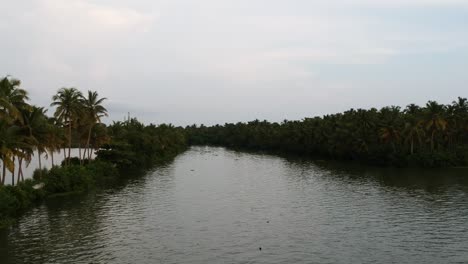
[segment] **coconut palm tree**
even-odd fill
[[[0,80],[0,119],[1,123],[0,128],[0,158],[3,164],[1,183],[4,184],[7,169],[12,172],[12,176],[14,177],[15,166],[14,162],[16,158],[22,156],[22,152],[19,150],[24,142],[24,138],[21,133],[21,127],[23,123],[23,119],[21,113],[24,110],[29,109],[29,105],[26,101],[29,99],[25,90],[20,88],[20,81],[7,76]],[[12,184],[14,184],[14,179],[12,179]]]
[[[464,138],[468,135],[468,99],[466,98],[458,97],[457,101],[453,101],[451,106],[453,117],[453,128],[456,139],[456,143]]]
[[[20,108],[28,108],[27,100],[29,100],[27,92],[23,89],[19,88],[21,83],[19,80],[6,77],[0,80],[0,117],[7,121],[11,123],[17,120],[21,121]]]
[[[21,134],[21,129],[19,126],[13,125],[8,124],[5,120],[0,120],[0,158],[2,161],[3,166],[1,184],[4,185],[6,177],[6,172],[7,170],[14,173],[15,169],[15,165],[14,161],[16,157],[23,157],[21,149],[27,146]],[[14,184],[14,177],[12,180],[12,184]]]
[[[48,118],[47,130],[46,139],[46,147],[45,147],[51,158],[52,166],[55,166],[54,159],[54,152],[59,151],[65,140],[64,139],[64,135],[63,130],[57,122],[55,118]]]
[[[41,155],[46,152],[48,135],[49,131],[48,130],[48,122],[46,114],[47,110],[41,107],[32,106],[31,111],[26,112],[23,116],[24,116],[25,126],[29,134],[29,137],[34,141],[36,150],[38,154],[39,167],[40,171],[42,168],[42,164]]]
[[[68,126],[68,148],[69,146],[68,155],[69,159],[71,155],[72,139],[72,128],[77,118],[80,114],[82,110],[81,100],[82,96],[81,92],[74,88],[61,88],[52,98],[53,102],[50,105],[57,108],[53,116]]]
[[[431,138],[430,136],[431,151],[434,151],[435,134],[440,131],[441,132],[445,131],[448,123],[445,116],[446,106],[439,104],[434,101],[429,101],[426,105],[424,112],[424,120],[425,128],[430,132]]]
[[[102,117],[108,116],[106,108],[102,104],[107,98],[103,97],[101,99],[96,91],[88,91],[87,97],[82,97],[82,103],[84,107],[84,119],[87,124],[88,128],[88,135],[86,145],[86,149],[84,155],[85,158],[87,149],[88,153],[88,157],[91,157],[90,143],[92,131],[93,127],[97,124],[101,122]]]

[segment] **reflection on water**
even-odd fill
[[[133,177],[113,188],[90,194],[50,200],[25,214],[11,229],[0,231],[0,258],[3,263],[352,263],[468,263],[468,226],[465,219],[468,214],[468,171],[463,169],[424,170],[412,169],[378,169],[349,164],[281,158],[273,156],[228,151],[222,148],[195,147],[178,157],[173,163],[158,168],[142,177]]]

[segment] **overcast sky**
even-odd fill
[[[145,122],[161,123],[168,122],[178,125],[197,123],[209,124],[264,119],[279,121],[338,112],[351,108],[364,108],[413,103],[422,104],[431,99],[448,104],[459,96],[468,97],[468,0],[28,0],[2,1],[2,14],[0,18],[0,76],[9,74],[23,81],[23,88],[30,91],[32,103],[44,106],[49,105],[51,96],[61,87],[76,87],[82,90],[95,90],[109,99],[106,103],[111,120],[122,120],[127,112]]]

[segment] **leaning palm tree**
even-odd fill
[[[56,112],[55,110],[54,116],[59,120],[68,126],[68,143],[69,147],[68,154],[69,159],[71,155],[72,139],[72,128],[77,117],[79,116],[82,109],[80,99],[82,96],[81,92],[74,88],[61,88],[52,98],[53,102],[50,105],[56,107]]]
[[[84,119],[88,126],[88,135],[86,145],[86,149],[84,154],[84,158],[86,155],[86,151],[88,151],[88,156],[91,157],[90,143],[92,131],[93,128],[96,124],[101,122],[102,117],[108,116],[106,108],[102,105],[103,101],[108,99],[104,97],[100,99],[96,91],[88,91],[88,97],[82,97],[82,102],[84,106]]]
[[[20,150],[25,146],[23,138],[21,134],[21,128],[15,125],[10,125],[4,120],[0,119],[0,159],[2,160],[3,166],[1,182],[2,186],[5,182],[6,174],[6,169],[14,174],[15,168],[15,164],[14,162],[16,157],[22,157],[22,153]],[[12,179],[12,184],[14,184],[14,179]]]

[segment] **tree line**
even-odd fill
[[[0,158],[2,162],[2,168],[1,185],[5,183],[7,171],[11,173],[13,186],[17,182],[25,180],[22,169],[24,163],[28,164],[36,152],[39,162],[39,168],[42,167],[41,157],[44,153],[48,155],[54,165],[54,154],[61,149],[65,160],[70,160],[72,145],[80,148],[79,161],[91,158],[92,151],[109,140],[105,127],[101,122],[101,118],[107,115],[107,110],[102,104],[106,98],[99,98],[98,92],[90,91],[85,95],[75,88],[60,88],[52,98],[51,106],[56,109],[52,116],[48,116],[46,108],[33,105],[29,103],[28,92],[20,87],[21,81],[10,77],[5,77],[0,80]],[[15,161],[18,161],[18,166],[15,166]]]
[[[187,147],[184,129],[170,125],[145,125],[134,118],[122,122],[118,121],[107,126],[101,122],[101,118],[107,115],[107,110],[103,105],[106,99],[99,96],[97,92],[89,91],[85,94],[74,88],[60,88],[52,98],[51,107],[55,107],[54,115],[48,116],[46,108],[30,104],[28,92],[21,88],[21,81],[10,77],[0,78],[0,157],[2,165],[0,191],[0,228],[10,225],[16,216],[36,202],[41,202],[45,197],[81,192],[98,187],[105,187],[112,182],[135,172],[131,170],[148,168],[157,162],[167,160]],[[31,161],[33,157],[39,159],[39,167],[34,173],[33,179],[25,179],[21,169]],[[41,168],[41,154],[46,154],[52,160],[52,168]],[[64,157],[61,164],[54,163],[54,156],[59,150]],[[78,157],[72,157],[70,148],[78,148]],[[11,173],[11,185],[5,185],[6,174]]]
[[[429,101],[424,107],[412,104],[403,109],[397,106],[384,107],[380,109],[351,109],[342,113],[332,114],[321,117],[306,118],[299,121],[290,121],[286,120],[280,123],[256,120],[249,122],[229,123],[207,127],[194,125],[186,127],[187,136],[190,144],[201,145],[210,144],[243,149],[273,151],[284,153],[289,153],[341,160],[353,160],[375,165],[408,166],[423,166],[427,167],[444,166],[468,166],[468,102],[466,98],[459,97],[450,104],[440,104],[435,101]]]

